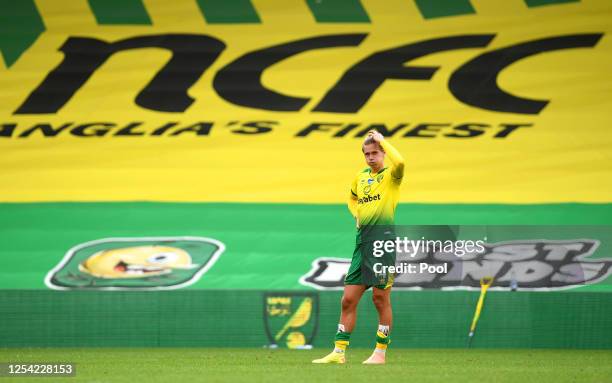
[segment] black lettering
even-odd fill
[[[135,102],[143,108],[167,112],[183,112],[195,101],[186,93],[189,88],[216,59],[225,47],[224,43],[217,39],[208,36],[191,34],[163,34],[135,37],[110,43],[94,38],[70,37],[60,49],[64,54],[64,58],[60,64],[48,74],[41,84],[32,92],[14,114],[30,114],[55,113],[65,105],[103,63],[112,55],[121,51],[143,48],[162,48],[172,52],[172,57],[136,97]]]
[[[526,114],[539,114],[548,104],[549,100],[536,100],[518,97],[506,92],[498,86],[497,79],[500,72],[520,60],[538,54],[557,50],[595,46],[603,34],[575,34],[541,39],[518,44],[482,54],[463,65],[453,73],[449,81],[448,86],[454,97],[466,104],[483,109],[502,112]]]
[[[172,133],[171,136],[177,136],[183,133],[188,132],[194,132],[199,136],[205,135],[209,135],[210,131],[213,126],[213,123],[207,122],[200,122],[184,128],[178,130]]]
[[[314,122],[299,132],[294,136],[299,137],[304,137],[308,136],[311,132],[316,131],[330,132],[329,131],[329,127],[331,127],[336,126],[334,127],[342,126],[342,123],[324,123]]]
[[[38,124],[27,130],[26,130],[19,135],[20,138],[29,137],[34,131],[40,130],[44,137],[54,137],[58,135],[62,131],[70,127],[73,123],[66,123],[60,126],[59,128],[55,129],[50,124],[42,123],[43,124]]]
[[[274,126],[280,124],[276,121],[254,121],[252,122],[246,122],[240,127],[236,129],[231,130],[232,133],[241,134],[246,134],[248,135],[266,133],[271,132]]]
[[[352,130],[360,126],[362,124],[358,123],[350,123],[345,126],[342,129],[332,136],[333,137],[343,137]]]
[[[134,132],[133,129],[137,128],[143,124],[142,122],[133,122],[129,124],[122,128],[113,135],[118,136],[141,136],[145,135],[145,132],[139,131]]]
[[[435,138],[437,134],[442,127],[447,127],[451,125],[443,122],[442,124],[430,123],[418,124],[415,128],[414,128],[405,133],[403,137],[410,137],[431,138]],[[433,133],[433,135],[428,135],[424,133]]]
[[[483,34],[481,35],[464,35],[426,40],[375,53],[367,57],[350,68],[318,104],[312,111],[342,113],[355,113],[360,110],[378,88],[388,79],[419,80],[429,80],[440,67],[429,67],[405,66],[406,62],[434,53],[451,50],[469,48],[486,47],[495,35],[491,34]]]
[[[299,40],[274,46],[245,54],[221,69],[215,76],[213,85],[219,96],[232,103],[252,108],[276,111],[299,111],[311,99],[305,98],[288,96],[267,88],[262,83],[261,78],[264,71],[273,65],[297,54],[312,50],[334,47],[347,46],[358,46],[368,34],[347,34],[329,35]]]
[[[178,125],[178,122],[170,122],[154,130],[151,134],[151,136],[160,136],[164,134],[167,131],[177,125]]]
[[[404,123],[396,125],[394,129],[389,130],[385,124],[372,124],[368,126],[357,133],[354,137],[364,137],[370,130],[375,129],[379,131],[384,137],[392,137],[395,133],[404,128],[410,124]]]
[[[112,123],[88,123],[84,124],[81,124],[71,129],[71,134],[75,136],[84,137],[91,137],[96,136],[101,137],[106,135],[116,124]]]
[[[482,135],[486,131],[482,128],[487,128],[491,126],[487,124],[477,123],[464,123],[466,124],[461,124],[453,127],[453,132],[445,134],[443,135],[447,137],[458,138],[469,138],[478,136]],[[461,131],[463,133],[457,133]]]
[[[11,137],[17,126],[17,124],[10,123],[8,124],[4,124],[0,125],[0,137]]]
[[[510,135],[510,133],[511,133],[520,128],[529,127],[533,126],[533,124],[500,124],[500,125],[503,129],[497,133],[494,137],[495,138],[504,138]]]

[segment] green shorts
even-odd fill
[[[349,270],[344,281],[344,285],[366,285],[366,288],[375,287],[375,288],[384,289],[390,288],[393,284],[394,278],[394,274],[377,275],[372,271],[374,263],[379,262],[386,265],[393,265],[395,260],[394,253],[392,257],[373,258],[370,252],[366,252],[371,248],[371,243],[359,243],[359,236],[352,258]]]

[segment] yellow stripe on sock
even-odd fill
[[[377,341],[376,345],[376,349],[385,350],[387,349],[388,345],[386,344],[378,343]]]
[[[345,351],[348,345],[349,345],[349,341],[335,341],[335,347],[344,351]]]
[[[377,342],[376,345],[376,349],[385,350],[387,349],[388,344],[384,343]],[[387,338],[388,336],[383,333],[384,332],[378,331],[377,332],[377,337],[380,338]]]

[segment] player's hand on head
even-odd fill
[[[368,132],[367,137],[371,137],[375,142],[381,142],[383,139],[384,141],[384,136],[376,130],[373,129]]]

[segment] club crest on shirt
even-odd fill
[[[376,180],[379,184],[381,182],[384,176],[385,175],[381,174],[377,176]]]

